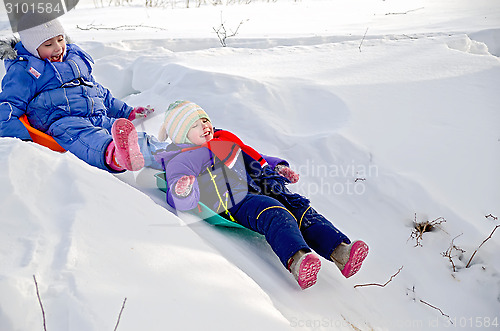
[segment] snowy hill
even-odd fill
[[[85,1],[60,19],[71,37],[94,57],[96,79],[131,105],[153,105],[157,110],[153,117],[136,123],[138,130],[156,134],[168,103],[180,98],[195,101],[207,110],[216,126],[236,132],[244,141],[267,154],[285,157],[302,176],[291,188],[310,197],[313,205],[351,238],[363,238],[372,250],[358,275],[344,280],[334,265],[324,261],[316,285],[302,292],[261,236],[245,230],[215,228],[190,216],[179,218],[166,210],[161,192],[155,188],[154,169],[114,176],[86,165],[71,154],[57,154],[37,145],[1,137],[0,142],[0,317],[0,331],[43,329],[42,315],[32,275],[36,277],[46,316],[47,330],[100,331],[114,328],[123,302],[127,298],[117,330],[414,330],[500,328],[500,283],[500,229],[479,247],[500,222],[500,171],[500,93],[500,4],[495,0],[465,1],[293,1],[279,0],[273,3],[219,6],[204,5],[198,8],[146,8],[138,4],[99,8]],[[411,237],[414,219],[442,222],[418,241]],[[226,26],[233,30],[243,21],[236,36],[226,40],[229,47],[222,47],[213,29],[221,24],[221,15]],[[1,36],[10,36],[7,17],[0,16]]]

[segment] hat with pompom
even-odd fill
[[[64,29],[58,19],[52,19],[54,20],[20,31],[19,32],[20,38],[23,45],[26,50],[35,56],[39,57],[37,49],[43,43],[48,40],[52,38],[60,35],[64,35]]]
[[[189,101],[179,100],[170,104],[165,114],[165,120],[159,132],[158,137],[160,141],[164,141],[169,137],[175,144],[191,143],[187,137],[188,132],[194,123],[199,119],[207,118],[210,121],[208,114],[198,105]]]

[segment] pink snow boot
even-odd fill
[[[315,254],[311,252],[307,252],[300,250],[296,253],[295,253],[288,263],[290,272],[292,273],[301,288],[304,289],[308,288],[315,284],[317,280],[317,274],[319,271],[321,266],[321,262]]]
[[[113,170],[118,171],[122,171],[126,170],[124,167],[119,164],[118,163],[116,159],[116,154],[115,152],[116,150],[114,141],[111,141],[108,146],[106,150],[105,157],[106,164]]]
[[[111,134],[113,138],[113,142],[108,147],[106,160],[108,161],[108,156],[112,156],[111,162],[107,162],[109,166],[113,169],[117,166],[122,168],[120,170],[126,169],[132,171],[138,171],[144,167],[144,158],[140,151],[138,143],[138,135],[132,122],[124,118],[119,118],[114,122],[111,130]]]
[[[342,243],[336,248],[334,250],[331,255],[332,260],[337,266],[341,271],[342,275],[348,278],[352,276],[358,272],[364,260],[368,254],[369,250],[367,244],[360,240],[354,242],[350,244]]]

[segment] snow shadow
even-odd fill
[[[155,114],[158,118],[154,124],[149,124],[154,135],[163,120],[162,115],[172,101],[183,99],[193,101],[205,109],[211,117],[215,127],[231,130],[238,126],[238,134],[245,138],[257,137],[279,141],[291,136],[312,136],[323,135],[338,131],[347,124],[351,116],[349,109],[340,97],[335,94],[327,87],[321,86],[305,80],[274,79],[273,81],[263,81],[230,74],[195,69],[173,63],[163,66],[154,76],[148,75],[152,70],[143,67],[148,65],[142,61],[140,70],[134,70],[134,81],[142,85],[134,87],[143,91],[138,96],[128,96],[132,103],[140,99],[153,100],[159,106]]]
[[[499,57],[500,55],[500,29],[485,29],[487,30],[482,30],[468,35],[470,39],[479,42],[483,43],[487,46],[489,54]]]

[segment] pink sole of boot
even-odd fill
[[[367,244],[362,241],[356,241],[351,248],[350,255],[349,259],[341,273],[347,278],[351,277],[359,271],[364,260],[367,256],[369,251]]]
[[[115,120],[111,132],[115,144],[117,159],[120,164],[128,170],[137,171],[144,167],[144,159],[142,155],[137,141],[138,137],[135,127],[129,120],[122,118]]]
[[[308,288],[315,284],[317,280],[317,275],[319,271],[321,266],[321,262],[317,256],[312,254],[306,256],[301,263],[300,266],[298,278],[297,280],[300,287],[304,289]]]

